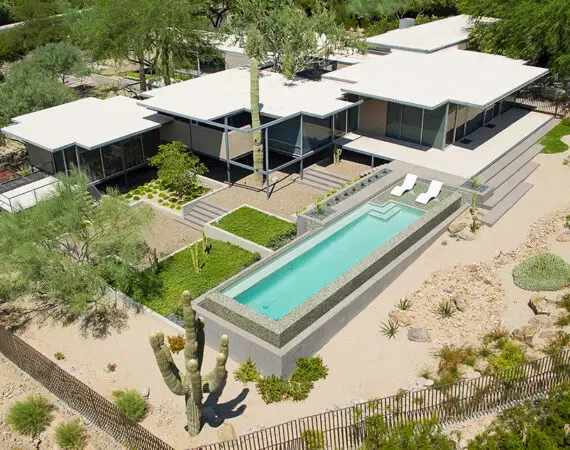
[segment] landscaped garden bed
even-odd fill
[[[212,223],[212,225],[242,238],[253,242],[264,247],[275,250],[285,245],[296,237],[296,224],[247,206],[244,206],[224,216],[217,221]]]
[[[386,170],[380,170],[362,178],[356,178],[339,187],[328,192],[317,200],[314,207],[308,210],[305,214],[306,216],[320,220],[322,220],[334,213],[333,207],[370,185],[379,180],[390,172]]]
[[[163,207],[175,210],[181,210],[183,205],[204,195],[212,190],[201,185],[197,185],[191,192],[181,196],[166,187],[160,179],[154,179],[132,190],[125,194],[125,198],[132,203],[142,200],[149,201]]]
[[[140,303],[165,316],[171,313],[181,317],[180,293],[187,289],[195,298],[259,260],[259,255],[247,251],[228,243],[215,240],[207,239],[206,246],[200,241],[140,273],[140,279],[124,292]]]
[[[570,135],[570,118],[562,119],[562,122],[557,125],[543,137],[540,143],[546,147],[541,152],[549,154],[563,152],[569,149],[569,146],[561,139],[565,136]]]

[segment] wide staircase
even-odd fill
[[[203,231],[204,224],[228,212],[229,210],[203,200],[193,203],[184,209],[184,220],[189,226],[200,231]]]
[[[341,175],[332,173],[318,166],[312,166],[303,171],[303,178],[297,178],[296,182],[310,186],[325,192],[328,192],[334,189],[338,189],[342,185],[343,185],[351,179]]]
[[[492,226],[509,210],[534,186],[525,181],[531,173],[538,168],[539,164],[531,161],[545,147],[537,142],[557,124],[557,120],[552,119],[516,145],[501,158],[490,165],[476,176],[482,184],[492,188],[491,194],[483,200],[481,207],[487,212],[481,222]]]

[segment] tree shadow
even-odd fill
[[[247,407],[245,404],[238,405],[244,401],[249,393],[249,389],[245,388],[233,399],[224,403],[219,403],[220,397],[225,387],[227,381],[227,377],[215,392],[210,393],[203,405],[203,422],[211,427],[216,428],[222,425],[226,419],[231,419],[239,416],[243,414]]]

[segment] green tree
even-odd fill
[[[291,80],[300,72],[326,59],[333,53],[348,49],[365,52],[364,44],[348,33],[336,23],[334,14],[323,8],[313,12],[309,17],[305,11],[297,7],[292,0],[237,0],[235,13],[231,16],[229,27],[250,58],[250,97],[252,120],[252,128],[260,125],[259,104],[259,79],[258,66],[261,61],[270,58],[276,70],[282,72],[285,77]],[[263,149],[261,131],[255,131],[253,135],[253,158],[259,181],[263,182]]]
[[[137,268],[147,256],[148,252],[143,233],[152,216],[152,210],[148,207],[131,208],[117,191],[111,190],[97,202],[90,196],[88,177],[83,173],[76,171],[67,176],[59,176],[54,195],[38,202],[34,207],[15,214],[0,214],[0,285],[18,286],[17,294],[27,294],[30,303],[23,303],[23,317],[27,319],[34,316],[44,319],[62,320],[68,322],[78,320],[83,330],[98,337],[105,336],[111,326],[121,326],[125,316],[108,295],[106,279],[113,278],[115,285],[121,289],[130,283],[138,272]]]
[[[202,61],[214,53],[209,34],[202,32],[207,28],[208,20],[204,14],[204,1],[182,0],[164,0],[160,2],[149,0],[96,0],[93,7],[78,16],[78,21],[74,30],[74,40],[91,53],[94,59],[110,58],[131,61],[139,66],[140,90],[147,90],[145,71],[148,68],[161,77],[166,85],[171,84],[176,69],[189,69],[195,66],[199,54]]]
[[[6,24],[10,23],[12,20],[11,16],[12,2],[9,0],[0,0],[0,26]]]
[[[74,91],[59,81],[57,75],[48,72],[37,65],[32,58],[27,58],[21,61],[14,63],[9,67],[4,84],[0,84],[0,125],[9,125],[11,118],[71,101],[77,98]]]
[[[67,43],[50,43],[35,49],[29,56],[38,67],[49,73],[54,74],[60,77],[62,82],[65,82],[66,77],[70,75],[85,76],[89,74],[89,69],[83,54],[79,48]]]
[[[546,0],[542,1],[528,0],[460,0],[461,11],[475,16],[475,25],[470,35],[470,45],[474,48],[482,51],[504,55],[508,57],[528,60],[532,63],[550,68],[563,78],[570,78],[570,3],[566,0]],[[495,21],[489,21],[484,18],[489,17],[500,19]]]
[[[162,183],[168,188],[176,192],[179,198],[192,193],[200,186],[197,180],[197,175],[201,175],[207,173],[207,168],[199,159],[196,155],[189,150],[181,141],[176,141],[171,143],[160,145],[157,154],[149,159],[149,164],[154,167],[158,167],[158,176]]]

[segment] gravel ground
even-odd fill
[[[119,449],[124,447],[101,430],[85,421],[79,414],[70,408],[32,378],[23,372],[4,357],[0,355],[0,449],[16,449],[25,450],[38,448],[47,449],[57,449],[54,439],[55,429],[60,423],[78,420],[87,426],[88,438],[87,450]],[[39,394],[45,396],[55,405],[54,418],[50,426],[41,434],[38,441],[14,432],[6,423],[6,417],[9,409],[16,401],[24,399],[28,394]]]
[[[155,208],[155,213],[154,218],[150,226],[145,239],[151,249],[156,248],[159,258],[164,257],[186,246],[188,241],[189,243],[201,238],[201,233],[194,229],[186,225],[179,220],[172,214],[160,211]]]
[[[370,169],[370,158],[364,158],[359,155],[351,155],[346,158],[341,158],[340,162],[336,164],[332,163],[328,164],[324,163],[318,164],[320,168],[334,174],[342,176],[351,179],[358,177],[361,173]]]
[[[215,204],[228,209],[232,209],[246,204],[263,210],[276,215],[289,219],[299,210],[313,203],[322,193],[321,191],[294,181],[300,176],[297,174],[289,174],[281,172],[276,172],[271,175],[272,178],[276,176],[279,178],[280,182],[272,188],[270,199],[267,199],[265,189],[259,191],[259,183],[257,183],[253,174],[239,180],[239,184],[234,184],[230,189],[226,189],[211,196],[205,200],[209,203]]]

